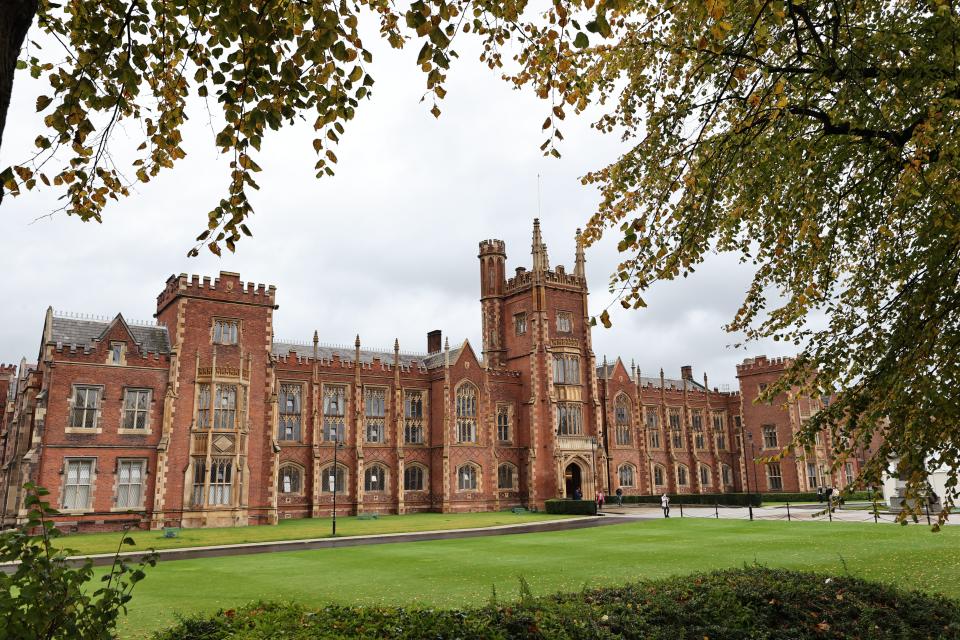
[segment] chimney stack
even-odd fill
[[[433,330],[427,333],[427,352],[431,354],[440,352],[442,348],[442,334],[441,330]]]
[[[681,374],[683,380],[688,380],[693,381],[692,366],[690,365],[685,365],[681,367]]]

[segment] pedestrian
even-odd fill
[[[622,487],[617,487],[615,494],[616,492],[617,503],[618,507],[622,507],[623,499],[623,491]]]
[[[822,503],[823,501],[823,496],[824,492],[823,487],[818,486],[817,489],[817,493],[818,503]]]
[[[582,500],[583,496],[581,489],[578,487],[574,492],[574,499],[577,500]]]
[[[604,494],[601,488],[597,492],[596,496],[597,510],[600,511],[602,510],[604,503]]]
[[[669,497],[665,492],[661,497],[661,506],[663,510],[664,515],[665,519],[670,517],[670,509],[669,505],[670,501]]]

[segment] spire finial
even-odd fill
[[[355,341],[355,348],[359,349],[361,344],[359,334],[357,334]]]
[[[582,235],[582,231],[579,227],[576,231],[576,249],[574,275],[581,278],[585,278],[585,258]]]
[[[318,332],[316,329],[313,334],[313,341],[314,345],[317,345],[319,340],[318,339]]]
[[[395,352],[399,352],[399,343],[398,338],[395,338],[394,348]]]
[[[532,242],[532,252],[533,260],[532,267],[533,271],[549,271],[549,263],[546,246],[542,239],[539,218],[534,218]]]

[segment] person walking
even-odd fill
[[[663,510],[664,516],[665,518],[669,518],[670,509],[669,505],[670,501],[669,497],[665,492],[661,497],[661,506]]]
[[[622,507],[623,495],[623,491],[622,487],[617,487],[615,494],[616,492],[617,503],[618,507]]]
[[[596,498],[597,508],[598,512],[602,510],[604,503],[604,494],[601,488],[600,490],[597,491]]]

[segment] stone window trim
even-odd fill
[[[426,446],[429,438],[429,390],[421,387],[402,387],[403,407],[403,426],[404,430],[403,441],[403,446]],[[408,416],[408,397],[412,398],[419,394],[419,399],[420,416]],[[419,430],[419,441],[414,441],[408,438],[408,426],[414,436]]]
[[[497,487],[499,491],[519,491],[519,472],[517,466],[510,462],[503,462],[498,465],[497,470],[497,474],[498,482]],[[504,482],[506,480],[506,487]]]
[[[277,441],[281,446],[302,444],[304,440],[304,424],[306,423],[304,411],[305,385],[302,381],[292,380],[277,380],[278,393],[277,414]],[[289,412],[284,405],[284,401],[287,397],[287,392],[298,392],[295,396],[298,407],[294,412]],[[286,437],[288,420],[292,421],[289,426],[293,429],[293,435],[298,437]]]
[[[689,470],[687,466],[683,464],[676,464],[676,478],[678,487],[686,487],[690,486],[690,482]]]
[[[363,414],[364,426],[363,431],[364,445],[388,445],[391,440],[387,417],[390,411],[389,388],[381,385],[363,385]]]
[[[107,364],[118,366],[122,366],[126,365],[126,343],[122,341],[110,341],[106,363]]]
[[[119,457],[115,459],[113,474],[114,476],[112,499],[114,505],[111,509],[112,512],[146,512],[146,503],[147,491],[149,487],[148,478],[150,477],[149,462],[148,458],[136,457]],[[141,486],[140,491],[139,500],[136,506],[119,506],[119,499],[121,476],[121,467],[123,463],[140,463],[141,474],[140,479]]]
[[[456,467],[456,474],[455,483],[456,491],[460,493],[478,493],[482,492],[482,469],[480,465],[472,461],[468,461]]]
[[[678,408],[670,408],[668,411],[668,418],[670,438],[671,448],[675,450],[686,450],[685,435],[682,424],[681,410]]]
[[[629,463],[624,463],[619,466],[617,472],[617,479],[621,488],[634,488],[636,485],[636,480],[637,472],[635,466]]]
[[[63,458],[59,472],[61,476],[60,486],[59,513],[64,514],[73,514],[78,515],[94,512],[93,507],[95,500],[98,471],[98,458],[94,456],[69,456]],[[71,487],[87,486],[86,507],[66,507],[67,491],[72,491],[74,496],[78,491]],[[72,473],[71,464],[89,464],[88,477],[84,478],[80,473],[80,467],[77,467],[78,471],[76,474]],[[87,484],[74,483],[70,481],[87,479]]]
[[[279,495],[288,496],[303,496],[305,492],[306,472],[305,468],[298,463],[293,461],[284,461],[279,465],[277,490]],[[284,470],[294,471],[299,477],[296,489],[294,489],[293,482],[285,483]],[[289,491],[285,490],[288,485],[291,490]]]
[[[514,422],[513,418],[514,412],[512,403],[501,403],[496,403],[496,439],[498,443],[504,443],[509,444],[513,442],[514,426]]]
[[[573,332],[573,313],[569,311],[559,310],[556,313],[556,331],[560,334],[569,334]]]
[[[553,384],[558,385],[577,385],[581,384],[580,366],[580,356],[577,354],[560,352],[553,355]]]
[[[701,487],[712,487],[712,476],[713,470],[709,465],[703,464],[699,464],[699,479]]]
[[[582,407],[581,403],[565,402],[556,403],[556,421],[555,425],[556,433],[561,436],[577,436],[583,434],[582,413]]]
[[[424,492],[428,490],[429,484],[429,470],[427,466],[418,462],[406,464],[404,469],[403,492]],[[409,488],[410,480],[415,476],[414,471],[419,471],[420,488]]]
[[[726,464],[721,464],[721,481],[724,486],[731,486],[733,483],[733,479],[732,470],[730,466]]]
[[[211,321],[211,344],[225,346],[237,346],[240,342],[242,331],[242,321],[237,318],[233,318],[214,316]]]
[[[765,465],[766,469],[767,485],[769,491],[783,491],[783,483],[781,469],[779,463],[769,463]]]
[[[101,384],[74,383],[71,387],[71,391],[68,401],[68,418],[64,433],[102,434],[102,414],[105,389],[105,385]],[[93,427],[75,426],[77,418],[76,410],[80,409],[77,404],[79,390],[96,391],[95,400],[96,404],[94,408],[86,407],[81,420],[81,425],[87,421],[87,412],[93,411]],[[90,395],[84,395],[88,404]]]
[[[342,483],[337,481],[337,495],[348,495],[350,487],[350,471],[348,466],[339,461],[336,464],[336,473],[338,481],[342,476]],[[334,463],[331,461],[322,465],[320,469],[320,494],[332,495],[329,483],[330,474],[334,467]]]
[[[454,443],[459,444],[476,444],[480,443],[479,432],[480,395],[479,390],[472,382],[466,380],[461,382],[456,386],[454,396],[455,407],[454,434]]]
[[[351,400],[351,385],[346,382],[329,383],[323,382],[321,386],[321,428],[320,441],[324,444],[333,444],[337,439],[344,444],[350,441],[349,435]],[[338,438],[329,437],[336,428]],[[337,403],[331,403],[335,398]]]
[[[143,387],[131,387],[123,387],[122,401],[120,411],[120,419],[117,432],[120,434],[133,435],[150,435],[152,432],[152,423],[151,416],[154,398],[152,389]],[[146,392],[146,409],[134,408],[134,424],[136,424],[136,416],[144,411],[144,428],[139,428],[135,427],[131,428],[125,426],[127,423],[128,411],[132,408],[128,406],[128,394]]]
[[[513,315],[513,318],[515,333],[517,336],[526,334],[527,330],[527,323],[526,312],[518,312]]]
[[[614,399],[614,419],[615,435],[614,442],[617,447],[633,447],[633,430],[632,403],[628,395],[623,392],[619,392]]]
[[[364,493],[375,493],[379,494],[388,492],[390,488],[390,472],[388,466],[380,462],[374,462],[365,468],[364,473]]]
[[[652,476],[654,487],[666,487],[666,469],[662,465],[654,463]]]
[[[776,425],[768,424],[764,424],[761,429],[763,447],[766,449],[778,449],[778,430]]]

